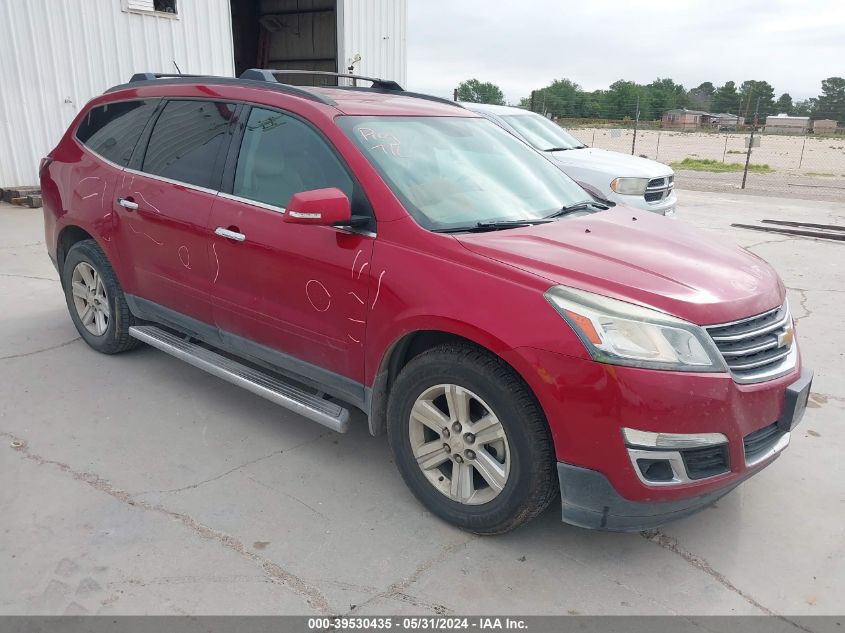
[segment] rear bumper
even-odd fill
[[[605,476],[596,471],[560,462],[557,466],[561,493],[562,519],[566,523],[585,528],[611,531],[632,532],[656,527],[670,521],[690,515],[713,503],[734,489],[742,480],[735,480],[723,488],[701,495],[673,501],[651,502],[630,501],[619,495]]]

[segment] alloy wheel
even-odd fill
[[[73,301],[80,321],[89,333],[100,337],[106,333],[110,317],[110,311],[106,289],[102,278],[96,270],[89,264],[85,262],[79,262],[73,270],[71,281]]]
[[[441,384],[429,388],[418,397],[412,408],[409,420],[409,436],[412,450],[418,465],[429,482],[440,492],[452,500],[467,505],[480,505],[489,502],[499,495],[506,485],[510,473],[511,457],[507,438],[501,422],[492,410],[478,395],[463,387],[453,384]]]

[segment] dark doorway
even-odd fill
[[[293,69],[338,72],[338,39],[337,0],[231,0],[234,53],[236,76],[250,68]],[[278,81],[300,85],[337,85],[335,78],[303,75],[287,75],[281,74]]]

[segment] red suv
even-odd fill
[[[625,207],[603,208],[545,157],[494,124],[454,103],[403,91],[395,82],[374,79],[372,87],[297,87],[279,83],[272,71],[250,70],[240,78],[139,76],[87,104],[41,167],[47,244],[62,281],[71,317],[84,340],[98,352],[119,353],[145,342],[342,433],[349,425],[349,406],[365,412],[372,435],[387,432],[398,469],[411,490],[431,512],[465,529],[486,534],[506,532],[536,516],[561,494],[563,521],[582,527],[637,531],[707,506],[768,464],[785,448],[807,402],[812,373],[802,368],[784,287],[774,270],[754,254],[674,221]]]

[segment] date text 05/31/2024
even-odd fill
[[[369,617],[308,618],[308,630],[324,630],[329,629],[337,631],[352,630],[463,630],[523,630],[527,628],[525,621],[519,618],[481,617],[468,618],[464,617],[406,617],[402,618],[373,616]]]

